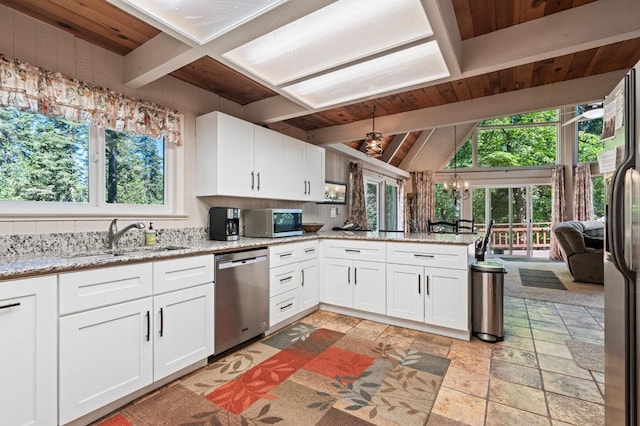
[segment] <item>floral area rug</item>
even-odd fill
[[[298,323],[275,334],[241,349],[161,389],[134,402],[106,420],[99,422],[100,426],[177,425],[333,425],[425,425],[449,363],[448,359],[414,350],[403,351],[388,344],[311,326],[304,323]]]

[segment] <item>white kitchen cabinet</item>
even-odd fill
[[[216,111],[196,118],[196,195],[201,196],[220,195],[229,196],[312,201],[322,201],[324,194],[324,166],[325,157],[324,148],[311,145],[274,131]]]
[[[358,261],[347,259],[325,258],[323,268],[324,275],[323,282],[324,302],[335,305],[370,312],[382,314],[386,314],[385,269],[385,263]]]
[[[277,325],[281,326],[283,321],[291,320],[297,314],[313,308],[319,304],[318,240],[312,240],[295,243],[269,246],[270,272],[270,327]]]
[[[0,423],[10,425],[57,425],[57,329],[56,325],[57,309],[56,276],[44,276],[35,278],[13,280],[0,282]]]
[[[214,333],[213,255],[204,255],[59,274],[61,316],[59,320],[59,371],[60,381],[59,410],[60,422],[65,423],[81,417],[134,392],[156,381],[206,358],[213,353]],[[98,296],[101,292],[106,296],[101,300]]]
[[[153,377],[156,381],[193,364],[213,354],[214,350],[214,292],[213,284],[210,283],[168,293],[154,297],[153,302],[155,315],[154,322],[155,333],[153,337],[154,351]]]
[[[324,201],[325,171],[325,149],[311,144],[305,143],[304,158],[303,177],[306,187],[305,200],[310,201],[320,202]]]
[[[136,300],[61,317],[59,321],[60,342],[59,347],[60,364],[59,369],[60,392],[59,397],[60,423],[65,424],[129,394],[153,382],[152,297]]]
[[[245,197],[250,197],[254,195],[255,182],[256,177],[254,169],[254,132],[255,128],[253,124],[217,111],[196,118],[196,195],[200,196],[213,195],[221,195]]]
[[[469,291],[468,246],[451,246],[432,244],[387,243],[387,310],[388,316],[422,322],[431,325],[465,331],[469,330]]]

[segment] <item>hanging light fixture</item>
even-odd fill
[[[382,155],[382,134],[375,131],[375,116],[376,106],[374,106],[373,111],[372,127],[372,131],[366,134],[365,141],[365,152],[367,156],[375,158],[380,158]]]
[[[456,205],[460,199],[468,199],[470,195],[470,191],[469,187],[468,182],[461,183],[460,177],[457,173],[457,136],[456,127],[454,124],[454,174],[451,179],[450,183],[445,182],[443,186],[443,192],[449,195]]]

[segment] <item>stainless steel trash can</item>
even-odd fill
[[[489,342],[493,342],[502,341],[504,337],[503,312],[504,282],[504,275],[507,271],[501,263],[495,262],[479,261],[471,264],[472,278],[472,326],[473,334],[480,339]]]

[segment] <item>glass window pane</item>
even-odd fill
[[[541,111],[523,114],[487,119],[483,121],[478,125],[481,127],[485,126],[508,125],[530,124],[537,123],[544,123],[557,122],[559,119],[559,114],[557,109],[552,109],[554,110]]]
[[[457,153],[445,167],[445,169],[464,168],[468,168],[472,167],[472,148],[473,144],[472,139],[470,136],[460,148],[459,146]]]
[[[385,185],[385,230],[397,230],[398,228],[397,218],[398,202],[398,187],[393,185]]]
[[[557,126],[543,126],[514,128],[478,129],[478,166],[483,167],[508,167],[525,166],[548,165],[555,164],[556,156]]]
[[[578,162],[586,162],[597,161],[597,155],[604,150],[604,145],[600,140],[602,133],[603,119],[600,118],[578,122],[577,126],[578,130]],[[589,105],[581,105],[577,107],[577,113],[581,115]]]
[[[485,200],[486,188],[472,188],[472,216],[475,224],[478,228],[479,232],[483,232],[486,228],[486,207]]]
[[[375,182],[366,182],[366,209],[367,225],[368,229],[374,231],[378,231],[378,208],[379,204],[378,195],[378,190],[379,184]]]
[[[88,125],[21,111],[11,107],[0,108],[0,200],[25,201],[66,202],[85,203],[89,201],[88,157],[89,139],[89,130]]]
[[[136,134],[129,132],[120,132],[105,130],[105,169],[106,179],[105,198],[107,203],[130,204],[163,205],[165,201],[164,182],[165,167],[164,162],[164,141],[162,137],[157,139],[150,136]]]
[[[450,195],[443,192],[443,183],[437,183],[435,188],[436,194],[435,216],[434,220],[437,221],[456,222],[459,218],[459,211],[460,205],[453,200]]]
[[[594,215],[594,219],[599,220],[603,218],[605,213],[606,195],[606,188],[605,181],[603,176],[596,176],[592,178],[593,197]]]

